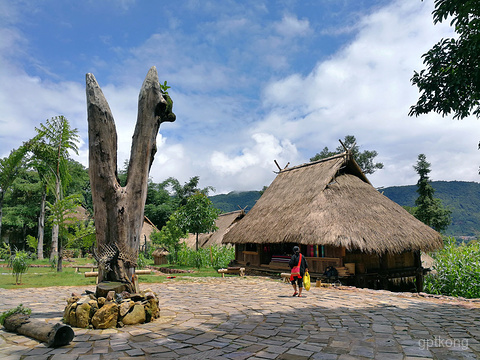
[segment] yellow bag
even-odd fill
[[[309,291],[311,286],[310,277],[310,276],[307,270],[303,278],[303,282],[305,290]]]

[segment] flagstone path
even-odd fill
[[[313,287],[304,298],[292,297],[292,287],[280,281],[261,277],[244,277],[230,276],[223,278],[201,278],[193,280],[172,281],[161,284],[141,284],[142,289],[150,288],[160,295],[161,318],[151,323],[115,329],[99,330],[74,328],[75,338],[71,344],[56,349],[50,348],[30,338],[0,330],[0,359],[65,360],[143,359],[296,359],[473,359],[480,358],[480,301],[462,301],[450,298],[427,298],[415,294],[395,293],[343,287],[339,289]],[[95,291],[94,286],[88,287],[54,287],[39,289],[0,290],[0,312],[16,307],[20,303],[32,309],[32,316],[47,321],[60,321],[67,297],[73,292]]]

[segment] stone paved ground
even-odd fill
[[[167,282],[162,284],[142,284],[141,289],[149,287],[160,295],[161,318],[151,323],[118,329],[96,330],[74,328],[75,338],[70,345],[56,349],[48,348],[33,339],[0,330],[0,359],[68,360],[133,359],[386,359],[480,359],[480,302],[419,297],[414,295],[348,288],[339,289],[313,288],[302,298],[291,297],[292,287],[277,280],[258,277],[228,277]],[[34,317],[54,322],[61,319],[66,299],[73,291],[83,292],[86,288],[52,287],[42,289],[0,290],[0,311],[10,309],[21,303],[30,308]],[[87,288],[93,291],[95,286]]]

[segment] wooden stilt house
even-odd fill
[[[223,242],[234,244],[236,249],[236,261],[247,268],[282,271],[289,271],[288,262],[291,256],[293,246],[298,245],[307,259],[311,275],[321,277],[328,265],[340,269],[340,277],[344,276],[344,280],[363,287],[386,288],[393,279],[415,279],[418,291],[422,287],[424,271],[421,264],[420,251],[429,251],[440,248],[443,244],[441,235],[415,218],[400,206],[383,195],[372,186],[348,151],[342,154],[310,163],[281,170],[262,196],[244,218],[224,235]]]

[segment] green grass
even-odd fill
[[[74,262],[63,262],[63,271],[59,273],[54,269],[50,269],[50,262],[47,260],[38,260],[32,261],[31,265],[42,265],[45,267],[30,267],[22,277],[21,285],[15,285],[15,276],[12,272],[11,268],[5,267],[0,267],[0,288],[9,289],[32,288],[55,286],[80,286],[95,285],[96,281],[95,277],[86,278],[84,274],[86,269],[80,269],[81,273],[75,273],[75,269],[69,266],[92,264],[92,259],[79,258],[74,260]],[[139,275],[139,283],[162,283],[170,277],[173,277],[167,281],[175,281],[198,277],[217,277],[221,276],[214,268],[204,268],[198,269],[184,266],[166,265],[158,265],[153,267],[160,269],[164,267],[186,270],[194,270],[190,273],[180,273],[161,275]],[[148,261],[148,265],[153,265],[153,261]]]
[[[75,273],[75,269],[71,268],[64,268],[62,273],[58,273],[54,268],[53,270],[49,267],[43,267],[39,268],[35,267],[30,267],[27,272],[23,274],[21,284],[15,286],[15,276],[11,272],[11,268],[2,267],[0,270],[0,288],[9,289],[56,286],[70,286],[95,285],[95,278],[85,278],[84,274]]]

